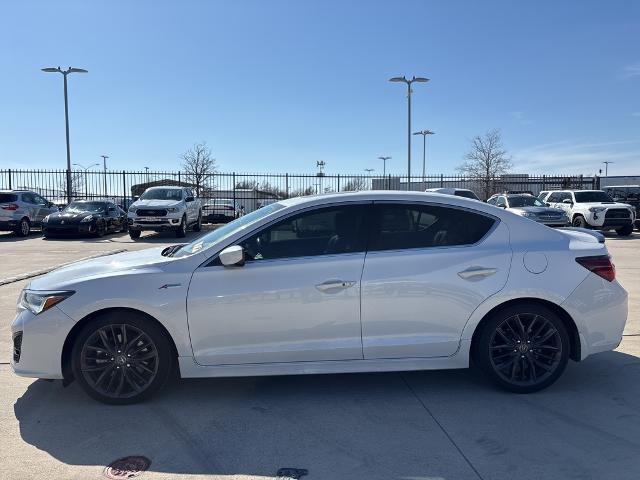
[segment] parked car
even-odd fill
[[[522,216],[551,227],[563,227],[569,224],[568,216],[563,210],[555,208],[551,208],[545,203],[541,201],[529,194],[496,194],[488,199],[487,203],[503,208],[516,214]]]
[[[438,193],[450,195],[458,196],[480,201],[480,200],[477,196],[472,190],[459,188],[430,188],[425,190],[425,192]]]
[[[80,200],[71,202],[63,211],[52,213],[43,219],[42,228],[43,237],[51,237],[65,235],[94,235],[100,237],[108,233],[127,231],[127,222],[126,213],[111,201]]]
[[[20,296],[17,315],[11,326],[14,353],[10,365],[18,375],[78,382],[89,395],[106,403],[123,404],[143,400],[158,391],[175,371],[183,377],[241,376],[466,368],[471,359],[497,384],[516,393],[532,392],[550,386],[562,373],[569,359],[580,361],[593,354],[614,349],[620,343],[627,316],[627,293],[618,282],[605,245],[587,233],[552,229],[481,202],[453,196],[394,191],[349,193],[292,198],[260,208],[187,244],[119,254],[76,263],[32,279]]]
[[[627,204],[633,207],[635,211],[635,227],[640,230],[640,219],[638,219],[638,213],[640,210],[640,185],[624,185],[622,186],[608,186],[601,189],[606,192],[614,201]]]
[[[202,206],[202,210],[203,220],[208,223],[227,223],[233,220],[239,216],[239,205],[232,199],[217,198],[206,201]]]
[[[150,187],[128,208],[128,217],[129,233],[132,239],[136,239],[140,237],[142,231],[148,230],[157,232],[170,230],[175,232],[177,237],[185,237],[188,227],[197,232],[201,230],[202,220],[202,208],[201,201],[195,195],[191,188],[170,186]]]
[[[43,219],[52,212],[58,211],[58,209],[54,204],[38,194],[28,190],[0,190],[0,231],[13,231],[16,235],[24,237],[28,235],[32,228],[41,226]]]
[[[632,233],[635,220],[635,211],[630,205],[614,202],[611,197],[601,190],[563,190],[550,192],[545,199],[550,206],[564,210],[567,214],[573,227],[592,228],[603,230],[615,230],[619,236],[628,236]]]

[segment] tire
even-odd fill
[[[628,236],[632,234],[633,230],[633,225],[631,224],[626,226],[619,229],[615,229],[618,236]]]
[[[122,233],[126,233],[128,230],[128,224],[126,220],[124,220],[120,232]]]
[[[17,236],[22,237],[27,237],[29,234],[31,230],[30,222],[28,218],[24,216],[20,221],[14,231]]]
[[[144,400],[156,393],[166,384],[172,373],[175,366],[175,357],[170,341],[160,327],[140,313],[119,311],[99,315],[81,329],[74,342],[71,359],[73,375],[83,390],[94,399],[107,404],[120,405],[136,403]]]
[[[193,227],[193,231],[196,232],[200,232],[202,229],[202,214],[203,213],[199,212],[198,219],[196,223]]]
[[[521,303],[500,310],[491,316],[482,326],[474,350],[474,359],[484,373],[495,383],[504,389],[517,393],[530,393],[544,389],[554,383],[560,376],[566,367],[570,352],[569,337],[563,322],[552,310],[534,303]]]
[[[576,215],[573,220],[572,222],[572,226],[575,227],[584,228],[588,228],[588,225],[585,219],[582,215]]]
[[[96,237],[103,237],[107,231],[107,227],[105,223],[105,222],[98,221],[96,224],[96,231],[95,233]]]
[[[142,231],[138,230],[129,229],[129,233],[130,237],[132,240],[136,240],[140,238],[141,234],[141,232]]]
[[[187,221],[186,216],[183,216],[180,225],[176,230],[175,233],[176,233],[176,237],[180,238],[184,238],[186,236],[187,228]]]

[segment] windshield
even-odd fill
[[[575,199],[577,203],[602,202],[611,202],[613,201],[609,195],[602,191],[583,191],[581,192],[575,192]]]
[[[176,252],[173,256],[178,257],[189,255],[209,248],[224,239],[242,230],[246,229],[251,225],[274,212],[284,208],[284,204],[274,203],[252,212],[236,219],[228,223],[186,245]]]
[[[522,207],[543,207],[547,205],[539,200],[539,199],[532,196],[518,196],[516,197],[508,197],[509,207],[515,208]]]
[[[96,213],[105,211],[105,204],[102,202],[73,202],[64,209],[64,212],[69,213],[74,213],[89,212]]]
[[[141,195],[140,200],[171,200],[178,201],[182,200],[182,190],[178,189],[166,189],[159,188],[155,189],[148,189]]]

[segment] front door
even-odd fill
[[[464,326],[474,310],[487,298],[502,289],[507,280],[511,259],[507,227],[493,217],[468,210],[438,205],[391,203],[376,204],[371,221],[371,238],[362,279],[362,308],[363,350],[365,359],[451,356],[457,351]]]
[[[240,267],[224,267],[214,259],[209,265],[200,267],[195,271],[189,288],[187,304],[189,327],[195,358],[198,364],[209,365],[362,359],[360,312],[360,282],[364,261],[365,238],[362,232],[364,205],[349,204],[312,209],[288,217],[251,234],[239,243],[245,249],[246,263]]]

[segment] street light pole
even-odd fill
[[[615,162],[611,161],[604,161],[601,163],[605,164],[605,176],[608,177],[608,165]]]
[[[386,161],[392,158],[391,156],[380,156],[377,158],[383,160],[383,177],[387,176],[386,175]]]
[[[85,198],[88,198],[89,194],[88,193],[88,189],[87,172],[89,169],[95,166],[99,166],[98,162],[87,167],[84,167],[83,165],[76,163],[73,164],[73,165],[81,168],[84,172],[85,193]]]
[[[400,77],[394,77],[389,80],[391,82],[402,82],[406,83],[407,87],[408,113],[408,163],[407,167],[408,169],[407,190],[410,190],[411,174],[411,106],[411,97],[412,91],[411,87],[412,83],[416,82],[421,83],[425,83],[429,81],[429,79],[422,77],[417,77],[413,76],[411,80],[408,79],[404,76]]]
[[[422,176],[423,182],[425,182],[426,172],[426,136],[428,135],[432,135],[436,132],[433,132],[429,130],[421,130],[423,131],[414,132],[413,136],[414,135],[422,135],[423,137],[423,153],[422,172]]]
[[[103,161],[104,184],[104,193],[105,199],[106,199],[108,195],[107,188],[107,172],[106,159],[110,157],[106,155],[99,155],[102,157]]]
[[[60,73],[63,75],[64,83],[65,120],[66,134],[67,170],[66,174],[67,194],[67,200],[70,204],[72,198],[72,194],[71,190],[72,186],[71,171],[70,148],[69,129],[68,106],[67,81],[67,75],[71,73],[87,73],[87,70],[83,69],[70,67],[66,70],[63,70],[59,67],[48,67],[41,69],[43,72],[50,73]]]

